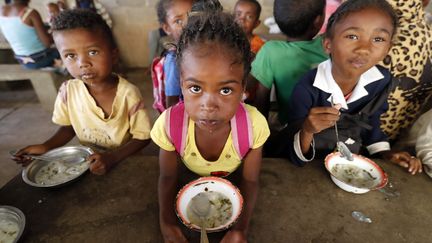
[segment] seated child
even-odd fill
[[[161,112],[165,109],[179,102],[181,94],[179,75],[178,69],[176,65],[176,46],[183,28],[187,21],[187,14],[191,9],[193,1],[191,0],[159,0],[157,7],[157,13],[159,22],[163,30],[173,42],[172,44],[165,54],[165,60],[163,64],[164,94],[161,99],[160,109],[157,104],[153,106]]]
[[[321,62],[328,58],[322,46],[322,37],[314,38],[321,27],[324,20],[324,16],[325,0],[275,0],[274,5],[274,11],[275,19],[281,30],[286,36],[288,41],[267,41],[258,53],[252,64],[251,76],[251,83],[258,82],[258,87],[256,92],[256,96],[252,102],[267,118],[270,104],[270,95],[272,86],[275,85],[278,108],[278,118],[281,124],[286,124],[288,120],[288,104],[293,88],[298,80],[308,71],[315,67]],[[249,82],[248,86],[254,87]],[[252,97],[254,92],[251,90]]]
[[[75,79],[64,82],[60,88],[55,104],[52,121],[60,126],[56,133],[49,139],[41,144],[28,146],[18,151],[16,159],[20,162],[26,162],[21,155],[28,154],[42,154],[54,148],[62,146],[69,142],[76,135],[82,145],[93,147],[97,151],[88,158],[91,162],[90,171],[95,174],[104,174],[117,163],[146,146],[150,140],[150,122],[144,106],[143,99],[138,88],[121,77],[112,73],[112,68],[118,57],[118,51],[111,30],[99,15],[88,10],[64,10],[54,19],[52,27],[54,41],[69,72]]]
[[[46,29],[44,25],[41,17],[38,11],[29,7],[30,0],[12,0],[9,4],[0,6],[0,30],[10,45],[14,53],[15,58],[23,67],[31,69],[50,68],[56,67],[60,59],[58,51],[54,48],[51,48],[53,41],[51,36]]]
[[[261,7],[260,3],[256,0],[238,0],[234,8],[234,14],[236,22],[240,25],[246,34],[250,43],[251,50],[255,55],[265,43],[258,35],[253,35],[253,30],[258,27],[261,22],[259,19],[261,11]]]
[[[421,165],[419,160],[404,152],[395,152],[390,150],[390,145],[387,137],[380,127],[380,116],[387,108],[387,97],[391,87],[391,77],[389,71],[380,66],[375,65],[386,56],[391,44],[392,39],[397,23],[397,18],[392,8],[386,1],[378,0],[351,0],[342,4],[329,19],[325,38],[323,44],[331,59],[319,64],[318,68],[309,72],[296,86],[293,92],[289,108],[290,119],[289,126],[291,141],[288,145],[289,158],[298,165],[302,165],[318,156],[324,156],[333,151],[337,140],[334,127],[337,122],[339,140],[346,143],[353,153],[359,153],[361,147],[365,146],[370,155],[379,154],[385,159],[408,168],[411,175],[421,171]],[[371,18],[375,21],[363,21]]]
[[[245,242],[248,228],[257,195],[262,147],[269,135],[269,129],[265,119],[254,107],[246,105],[241,102],[246,80],[250,67],[251,54],[248,39],[240,27],[236,24],[232,15],[218,11],[204,11],[202,12],[192,12],[180,38],[177,57],[181,78],[181,86],[184,97],[184,101],[168,109],[159,117],[151,131],[151,138],[160,148],[159,160],[160,172],[158,190],[159,190],[160,226],[165,242],[186,242],[185,236],[192,232],[186,231],[182,233],[180,223],[175,213],[174,204],[180,178],[185,174],[179,173],[182,168],[201,176],[227,176],[236,171],[241,171],[241,180],[240,189],[244,198],[244,204],[243,211],[237,223],[230,228],[223,237],[223,242],[233,242],[233,238]],[[182,133],[182,141],[175,139],[175,133]],[[244,119],[238,117],[249,118],[249,123]],[[244,134],[238,137],[240,130]],[[177,125],[183,120],[183,125]],[[178,119],[179,115],[185,119]],[[247,134],[247,140],[243,135]]]

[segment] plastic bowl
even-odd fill
[[[388,181],[388,176],[376,163],[369,159],[360,155],[353,154],[354,161],[350,161],[343,157],[339,152],[335,152],[328,155],[325,159],[325,167],[329,172],[333,181],[337,186],[346,191],[358,194],[366,193],[366,192],[384,187]]]
[[[207,232],[215,232],[224,230],[228,228],[236,222],[241,213],[243,205],[243,198],[238,188],[233,185],[232,183],[225,179],[217,177],[202,177],[187,184],[178,192],[176,200],[176,211],[177,215],[183,224],[189,228],[200,232],[200,226],[191,223],[187,215],[187,207],[192,198],[201,192],[212,191],[218,192],[224,195],[229,198],[232,204],[232,215],[230,219],[224,224],[217,227],[211,228],[206,228]]]

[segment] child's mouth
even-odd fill
[[[82,74],[81,77],[81,78],[85,80],[89,79],[93,79],[95,76],[95,74],[93,73],[84,73],[86,74]]]
[[[200,119],[199,121],[198,119],[198,123],[202,126],[207,127],[213,127],[217,125],[218,123],[218,121],[216,120],[204,119]]]
[[[354,59],[356,60],[352,60],[351,63],[355,68],[360,68],[364,67],[367,63],[367,61],[366,60]]]

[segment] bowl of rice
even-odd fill
[[[22,177],[24,182],[31,186],[48,188],[49,187],[57,187],[62,186],[75,180],[86,172],[89,168],[90,162],[87,161],[87,157],[93,153],[92,149],[84,146],[64,146],[66,147],[61,147],[51,150],[44,154],[43,153],[44,160],[35,159],[22,170]]]
[[[243,198],[238,188],[227,180],[219,177],[202,177],[185,185],[178,193],[176,199],[176,211],[177,215],[183,224],[189,228],[198,231],[202,228],[200,226],[201,221],[198,215],[191,208],[191,203],[195,197],[204,195],[208,198],[210,206],[209,215],[205,218],[206,232],[215,232],[227,229],[233,225],[239,217],[241,213],[243,205]]]
[[[388,181],[388,177],[381,167],[371,160],[360,155],[354,154],[353,155],[354,160],[351,161],[342,156],[339,152],[328,154],[325,160],[325,166],[330,174],[332,180],[337,186],[346,191],[358,194],[366,193],[366,192],[384,187]]]

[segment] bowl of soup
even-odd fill
[[[18,242],[23,232],[25,227],[26,221],[25,217],[21,210],[15,207],[4,205],[0,205],[0,242],[9,243],[13,243]]]
[[[351,161],[342,156],[339,152],[335,152],[328,155],[325,159],[325,166],[330,174],[332,180],[337,186],[346,191],[358,194],[366,193],[366,192],[384,187],[388,181],[388,177],[381,167],[371,160],[363,156],[359,155],[353,154],[353,160]]]
[[[185,185],[178,193],[176,199],[176,211],[177,215],[183,224],[189,228],[198,231],[201,229],[202,218],[193,210],[193,202],[196,197],[204,196],[208,198],[209,206],[209,212],[205,219],[205,227],[208,232],[215,232],[225,230],[234,224],[239,217],[241,213],[243,205],[243,198],[238,188],[227,180],[219,177],[202,177]]]

